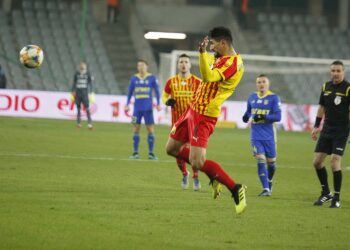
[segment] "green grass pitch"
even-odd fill
[[[254,160],[251,155],[248,130],[226,129],[216,129],[210,140],[207,157],[219,162],[235,180],[248,186],[247,201],[249,206],[242,216],[236,216],[230,195],[226,189],[218,200],[212,200],[207,177],[201,173],[202,190],[196,193],[191,189],[183,191],[180,185],[181,175],[172,158],[165,155],[164,147],[170,127],[157,125],[155,154],[161,159],[154,162],[146,159],[147,153],[146,132],[144,126],[141,133],[140,160],[127,160],[132,151],[132,130],[130,124],[96,123],[93,132],[85,127],[77,130],[73,121],[0,117],[0,249],[338,249],[350,249],[349,233],[350,229],[350,153],[346,152],[343,162],[343,183],[341,197],[342,209],[329,209],[327,204],[322,207],[315,207],[311,204],[318,197],[320,189],[312,163],[314,144],[308,133],[295,133],[279,132],[277,169],[272,197],[257,197],[261,189]],[[333,181],[328,159],[327,168],[331,188]]]

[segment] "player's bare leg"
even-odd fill
[[[179,156],[180,153],[182,148],[185,143],[174,139],[169,137],[167,142],[166,145],[166,151],[168,155],[175,157]],[[184,160],[189,163],[189,160],[187,156],[187,160],[185,157],[180,157]]]

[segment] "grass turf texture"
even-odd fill
[[[156,155],[161,159],[157,161],[147,160],[147,144],[145,128],[141,131],[140,160],[127,160],[132,151],[132,136],[130,124],[96,123],[93,132],[86,128],[76,129],[73,121],[8,118],[0,117],[0,249],[350,249],[348,234],[350,230],[350,190],[349,177],[350,153],[346,152],[343,163],[342,209],[328,209],[329,203],[322,207],[315,207],[311,204],[319,195],[320,187],[312,166],[314,144],[308,133],[295,133],[279,132],[277,169],[272,197],[257,197],[261,189],[254,160],[251,155],[248,130],[217,129],[210,140],[207,158],[219,161],[234,179],[248,186],[248,210],[241,216],[236,216],[230,195],[226,188],[219,200],[212,200],[207,177],[201,173],[202,191],[180,190],[181,175],[173,159],[165,155],[164,148],[170,128],[165,126],[156,126]],[[327,168],[331,188],[333,182],[328,159]]]

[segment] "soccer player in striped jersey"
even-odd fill
[[[243,122],[247,122],[251,123],[251,144],[254,156],[257,162],[258,174],[263,190],[258,196],[271,196],[272,190],[272,179],[274,175],[276,167],[275,165],[276,157],[276,146],[277,138],[274,123],[281,120],[281,104],[279,96],[269,90],[270,83],[268,77],[262,74],[257,77],[256,84],[257,92],[252,93],[249,97],[247,103],[247,109],[243,117]]]
[[[147,62],[143,60],[138,60],[137,67],[138,73],[131,77],[129,86],[128,91],[127,99],[127,103],[125,107],[125,111],[127,112],[131,109],[129,107],[131,99],[133,95],[135,99],[133,117],[132,115],[133,131],[133,155],[129,157],[132,159],[139,159],[139,143],[140,139],[139,134],[142,117],[144,119],[148,133],[148,138],[147,136],[149,155],[148,153],[148,158],[152,160],[157,160],[158,158],[153,154],[154,142],[155,139],[154,134],[154,128],[153,105],[153,99],[152,94],[153,90],[155,91],[157,103],[157,110],[160,111],[161,110],[160,103],[160,94],[159,90],[158,81],[156,77],[148,72],[148,67]]]
[[[198,77],[190,73],[191,65],[189,56],[185,54],[181,54],[178,59],[177,65],[178,69],[178,74],[168,79],[165,85],[164,90],[162,96],[162,100],[164,104],[171,107],[172,121],[172,126],[179,119],[181,115],[185,113],[188,108],[191,101],[194,93],[198,87],[201,81]],[[186,163],[182,158],[176,158],[177,164],[179,168],[183,175],[181,187],[182,186],[183,189],[187,189],[189,185],[189,171],[187,170]],[[200,190],[201,186],[198,176],[198,169],[192,167],[193,173],[193,189],[196,191]]]
[[[214,131],[217,120],[221,112],[221,106],[224,101],[231,96],[243,76],[244,70],[243,62],[241,57],[234,49],[232,43],[232,36],[230,30],[224,27],[216,27],[209,32],[210,40],[206,36],[199,45],[199,63],[202,79],[188,110],[174,125],[171,131],[169,139],[166,146],[167,153],[175,157],[184,159],[194,167],[205,173],[209,178],[211,182],[213,190],[213,198],[215,199],[219,196],[222,189],[221,183],[225,185],[231,193],[235,204],[235,209],[237,214],[241,214],[246,209],[246,189],[245,185],[235,183],[233,179],[229,176],[217,162],[206,159],[206,150],[210,136]],[[215,52],[215,58],[207,53],[207,48],[210,42],[210,49]],[[184,147],[185,143],[190,143],[190,148]]]

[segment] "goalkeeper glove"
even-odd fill
[[[75,93],[71,93],[69,97],[70,101],[75,102],[76,96],[76,94]]]
[[[166,101],[165,105],[172,107],[175,106],[176,102],[175,99],[170,98]]]
[[[262,121],[266,119],[266,115],[260,114],[256,115],[253,117],[254,122]]]
[[[242,118],[243,122],[246,123],[249,121],[249,116],[245,114]]]
[[[89,102],[94,103],[95,103],[95,93],[93,92],[92,91],[89,95]]]

